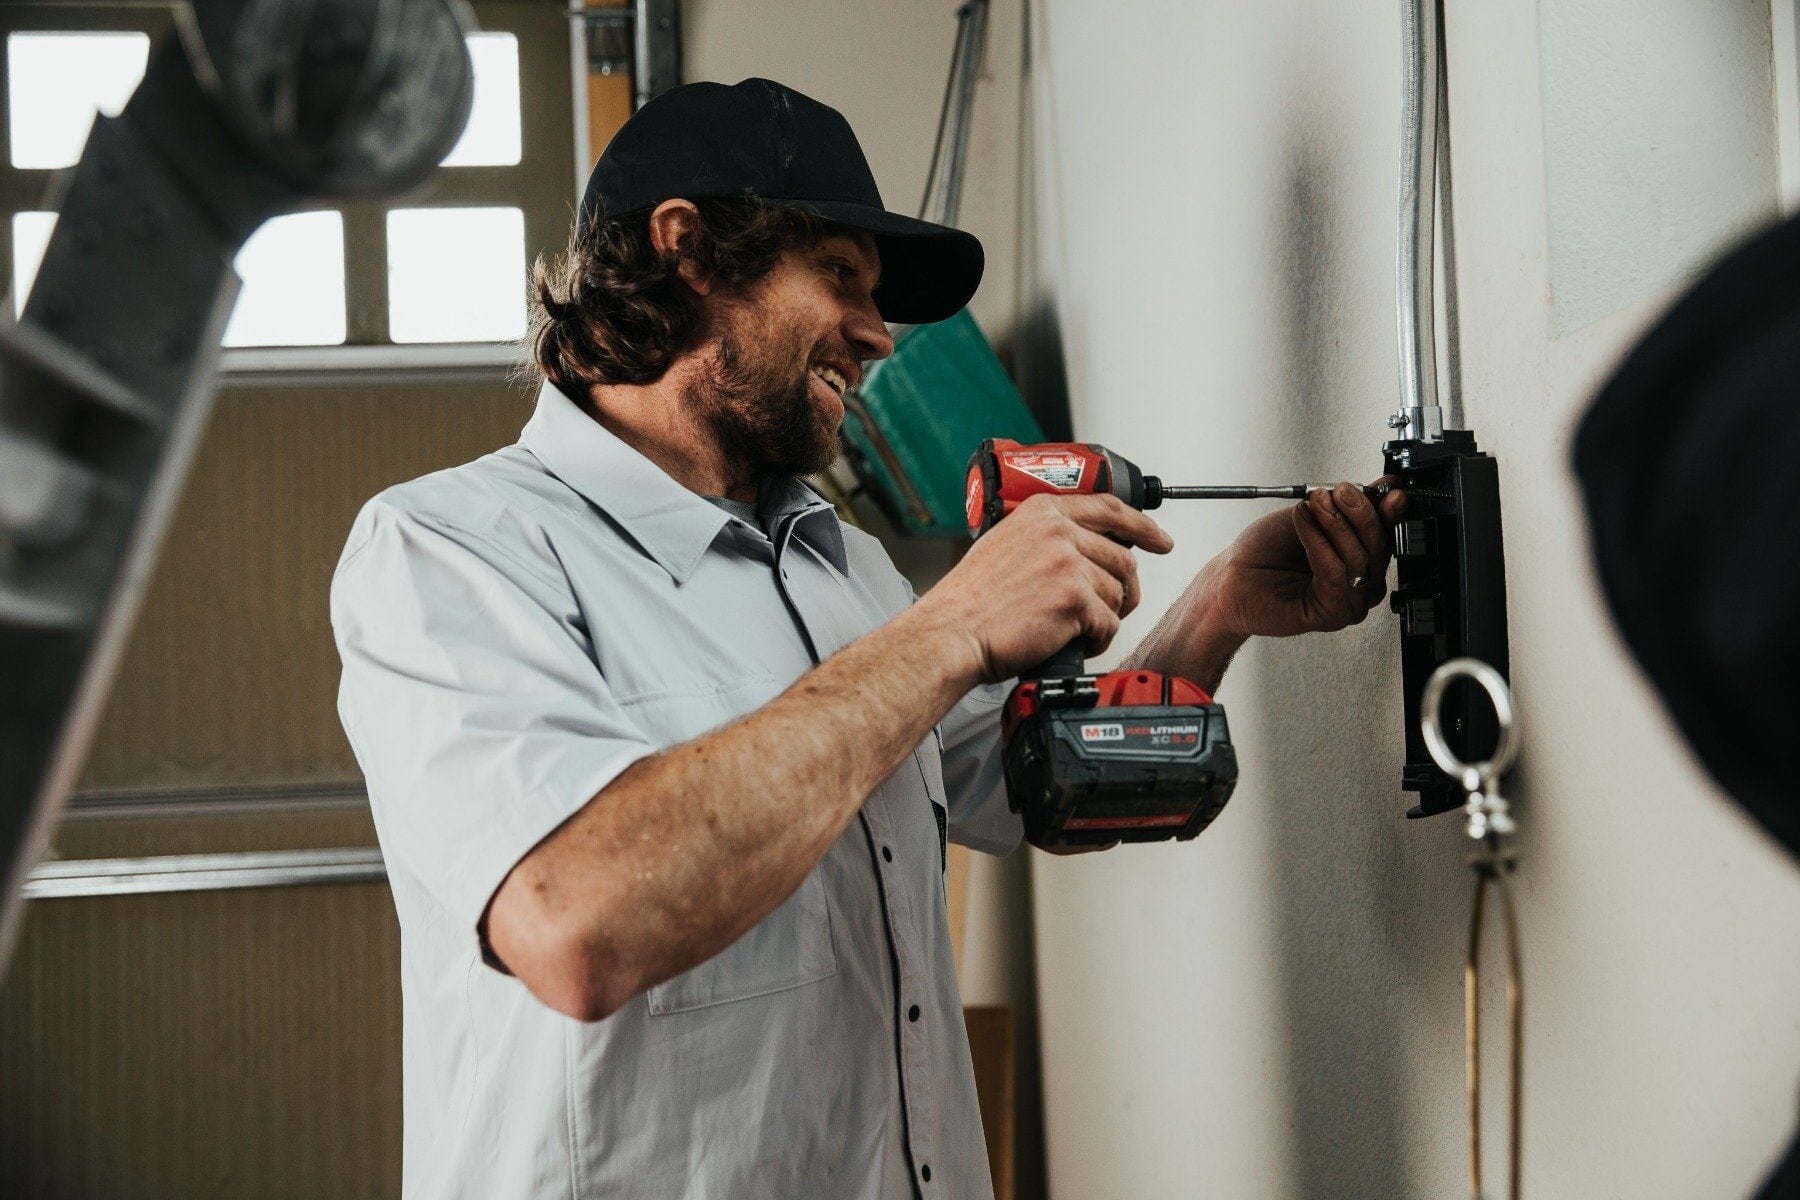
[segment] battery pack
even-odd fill
[[[1126,671],[1097,675],[1056,677],[1022,681],[1008,698],[1003,721],[1008,802],[1022,816],[1027,840],[1038,847],[1193,839],[1219,815],[1236,785],[1237,767],[1222,707],[1190,680],[1143,671]]]

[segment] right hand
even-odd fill
[[[1121,619],[1138,605],[1140,594],[1132,546],[1161,554],[1173,549],[1173,540],[1156,522],[1111,495],[1039,496],[1032,496],[975,542],[966,556],[913,607],[918,617],[939,620],[972,650],[980,681],[997,683],[1043,661],[1079,637],[1090,655],[1102,653],[1117,632]]]

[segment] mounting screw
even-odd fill
[[[1388,417],[1387,424],[1390,428],[1398,430],[1404,428],[1408,423],[1408,416],[1403,412],[1396,412]]]

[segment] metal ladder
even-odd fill
[[[397,194],[423,181],[459,137],[472,105],[473,78],[463,39],[471,24],[461,0],[199,0],[178,14],[177,32],[154,50],[143,81],[119,118],[97,118],[78,165],[63,179],[58,222],[21,321],[0,323],[0,972],[18,935],[21,884],[45,848],[56,816],[79,772],[212,401],[221,338],[238,290],[234,254],[265,219],[318,199]],[[332,120],[302,125],[294,115],[300,111],[330,112]],[[239,28],[284,35],[245,41]],[[211,51],[233,46],[233,59]]]

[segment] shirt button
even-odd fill
[[[908,1021],[915,1022],[919,1020],[921,1013],[919,1006],[913,1004],[908,1011]]]
[[[882,854],[884,861],[892,863],[893,859],[893,855],[890,847],[884,846],[882,848]]]
[[[932,1175],[930,1164],[926,1164],[921,1167],[921,1177],[924,1182],[929,1182]]]

